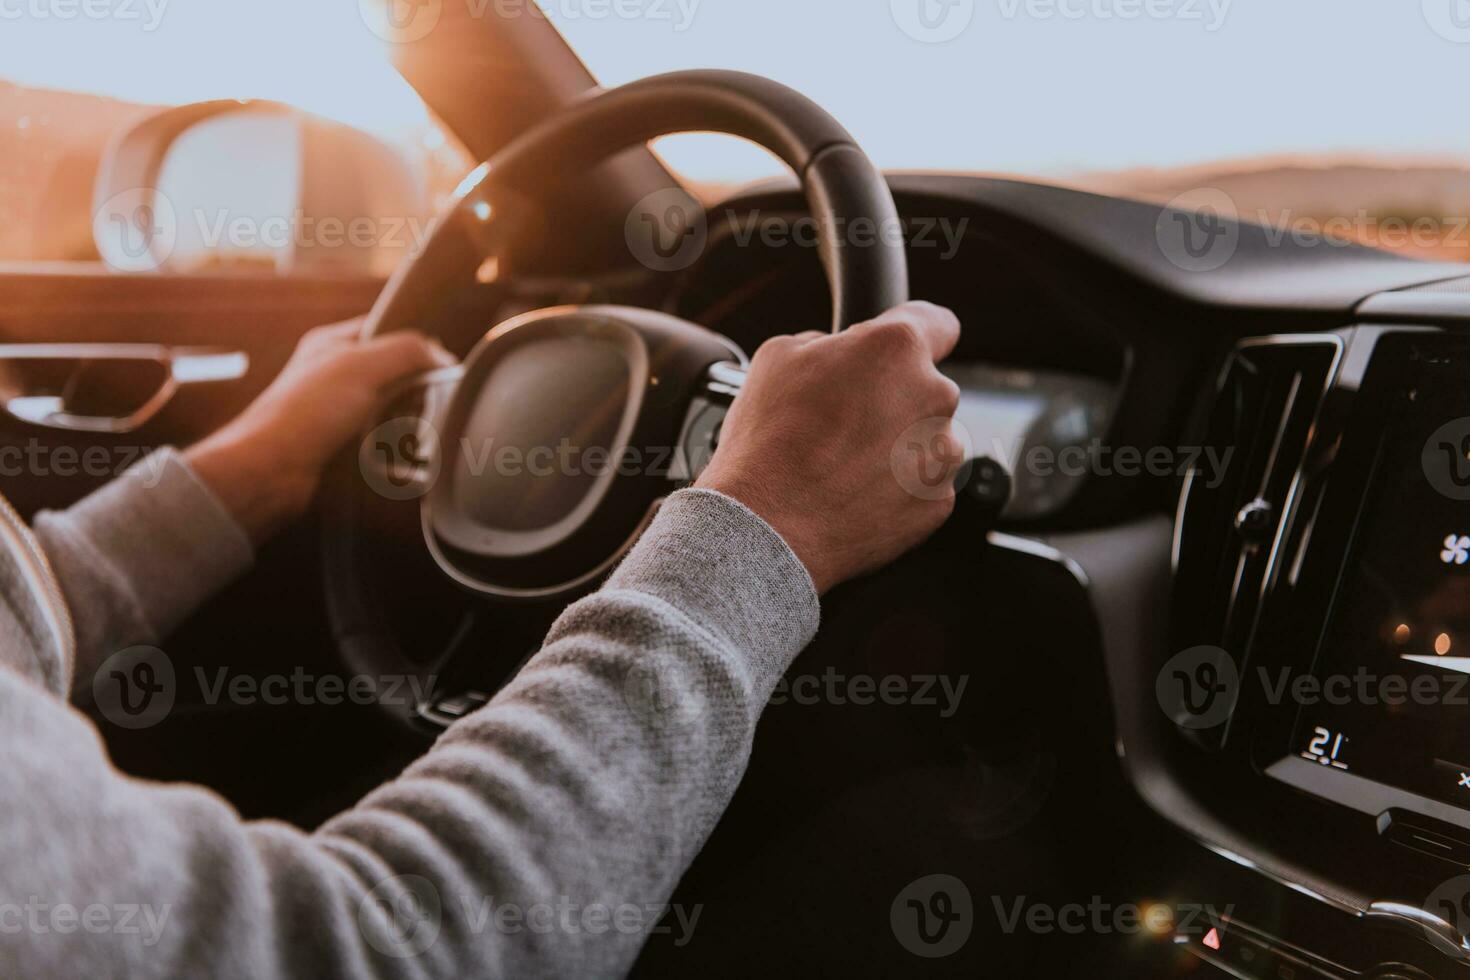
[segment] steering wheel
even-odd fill
[[[417,419],[390,420],[364,440],[355,458],[343,457],[327,487],[324,568],[329,616],[339,651],[350,670],[370,678],[417,676],[438,679],[418,700],[380,698],[392,713],[421,725],[444,726],[489,698],[489,684],[453,681],[459,644],[427,663],[404,652],[371,590],[360,530],[369,485],[400,507],[416,506],[423,544],[441,575],[474,602],[563,603],[592,588],[631,547],[669,493],[692,480],[713,451],[721,419],[743,382],[745,357],[734,343],[696,324],[646,308],[604,305],[552,307],[520,315],[487,331],[451,378],[437,377],[438,403]],[[835,332],[908,300],[906,252],[901,236],[879,234],[860,246],[843,237],[856,220],[897,228],[896,206],[885,180],[843,127],[811,100],[772,80],[724,70],[665,74],[592,95],[519,137],[472,172],[417,254],[400,266],[365,321],[364,338],[421,325],[469,283],[562,179],[624,150],[666,135],[704,130],[743,137],[771,151],[797,174],[819,232],[819,253],[830,287]],[[506,651],[499,677],[506,680],[534,648]]]

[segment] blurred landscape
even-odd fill
[[[128,102],[92,94],[24,87],[0,80],[0,158],[6,162],[0,177],[0,261],[99,261],[92,234],[92,198],[98,167],[112,138],[162,107]],[[473,164],[460,144],[432,123],[396,147],[415,155],[423,164],[431,201],[444,203]]]
[[[1413,159],[1343,157],[1337,159],[1263,158],[1168,169],[1143,169],[1079,175],[1063,182],[1089,191],[1162,203],[1172,201],[1187,206],[1206,189],[1223,191],[1234,204],[1238,218],[1268,227],[1274,233],[1309,235],[1315,233],[1437,261],[1470,261],[1470,163]]]
[[[0,180],[0,260],[96,260],[91,228],[91,202],[93,183],[102,154],[113,134],[147,115],[152,108],[93,95],[27,88],[0,81],[0,158],[5,161]]]
[[[1139,169],[1038,178],[1090,191],[1162,203],[1172,201],[1186,205],[1205,188],[1226,193],[1240,219],[1262,224],[1282,235],[1324,235],[1425,258],[1470,262],[1470,162],[1352,156],[1343,154],[1325,158],[1280,157],[1238,160],[1167,169]],[[0,261],[95,261],[90,215],[93,182],[105,148],[115,134],[157,108],[94,95],[23,87],[0,81],[0,158],[6,161],[0,180]],[[456,141],[436,132],[418,142],[428,148],[433,198],[443,200],[470,165]],[[717,200],[734,187],[705,183],[694,189],[705,200]]]

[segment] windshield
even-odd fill
[[[1395,158],[1442,162],[1470,151],[1470,128],[1461,124],[1459,106],[1470,43],[1470,4],[1462,0],[1297,0],[1287,3],[1238,3],[1233,0],[870,0],[866,2],[793,3],[789,0],[635,0],[606,4],[608,16],[589,16],[594,0],[548,0],[552,19],[600,80],[613,86],[644,75],[680,68],[731,68],[771,76],[804,92],[834,113],[883,168],[994,171],[1050,176],[1267,157],[1329,161]],[[725,148],[688,143],[663,149],[675,166],[701,180],[738,180],[772,169],[756,155],[735,157]]]
[[[1305,0],[1241,3],[1230,0],[869,0],[865,2],[794,3],[781,0],[548,0],[547,10],[568,41],[605,85],[674,69],[720,67],[765,74],[803,91],[836,115],[882,168],[1014,174],[1107,193],[1205,208],[1221,205],[1280,234],[1356,242],[1426,258],[1470,260],[1470,129],[1459,121],[1464,66],[1470,54],[1470,0]],[[712,198],[745,180],[780,172],[765,154],[716,137],[679,137],[656,146],[667,162]]]
[[[884,169],[1013,174],[1158,201],[1222,190],[1242,215],[1294,232],[1321,233],[1440,258],[1470,256],[1470,182],[1470,128],[1460,123],[1461,68],[1470,52],[1470,0],[1308,0],[1250,4],[1227,0],[484,0],[389,0],[409,21],[457,2],[486,17],[548,16],[604,86],[683,68],[732,68],[766,75],[799,89],[830,110]],[[35,228],[51,202],[84,188],[109,136],[151,106],[218,98],[274,98],[356,126],[431,158],[434,194],[441,198],[463,172],[464,158],[391,65],[391,49],[366,13],[378,0],[258,0],[245,4],[185,4],[162,0],[0,0],[0,141],[10,162],[0,185],[0,258],[82,256],[91,250],[84,221],[66,232]],[[725,137],[677,137],[655,146],[670,166],[711,199],[781,168],[761,151]]]

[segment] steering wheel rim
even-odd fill
[[[449,296],[473,281],[482,263],[514,237],[533,205],[566,178],[568,160],[580,171],[621,151],[663,136],[687,132],[717,132],[744,138],[769,150],[790,167],[800,181],[818,229],[818,251],[832,293],[833,333],[873,317],[908,300],[907,252],[901,236],[879,234],[862,247],[847,240],[845,232],[856,220],[872,221],[878,229],[901,227],[887,182],[845,129],[816,103],[782,84],[756,76],[730,71],[686,71],[657,76],[591,95],[517,138],[469,174],[448,210],[434,225],[422,248],[398,268],[364,322],[363,339],[432,322],[432,311]],[[324,572],[329,620],[342,660],[357,674],[380,677],[425,675],[394,637],[365,579],[358,538],[357,456],[343,454],[328,485],[329,501],[325,511]],[[426,717],[422,706],[387,706],[393,716],[412,721]]]
[[[884,239],[867,248],[846,244],[842,230],[865,218],[882,227],[898,227],[897,209],[886,181],[849,134],[830,114],[804,95],[770,79],[734,71],[698,70],[660,75],[594,94],[518,137],[468,175],[445,216],[436,223],[422,249],[397,269],[363,324],[364,339],[425,322],[433,305],[451,283],[471,281],[496,235],[494,226],[508,202],[535,200],[551,192],[565,177],[567,160],[582,169],[658,137],[693,132],[713,132],[745,138],[772,152],[797,174],[818,227],[819,253],[833,297],[833,332],[874,317],[908,300],[908,275],[904,244]]]

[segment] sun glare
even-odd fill
[[[220,98],[261,98],[286,102],[388,138],[403,138],[429,121],[423,103],[391,66],[386,44],[369,30],[355,2],[318,3],[307,0],[252,0],[248,3],[175,4],[167,0],[140,0],[126,7],[114,4],[115,16],[95,19],[29,16],[0,24],[0,78],[21,85],[103,95],[133,102],[170,105]]]

